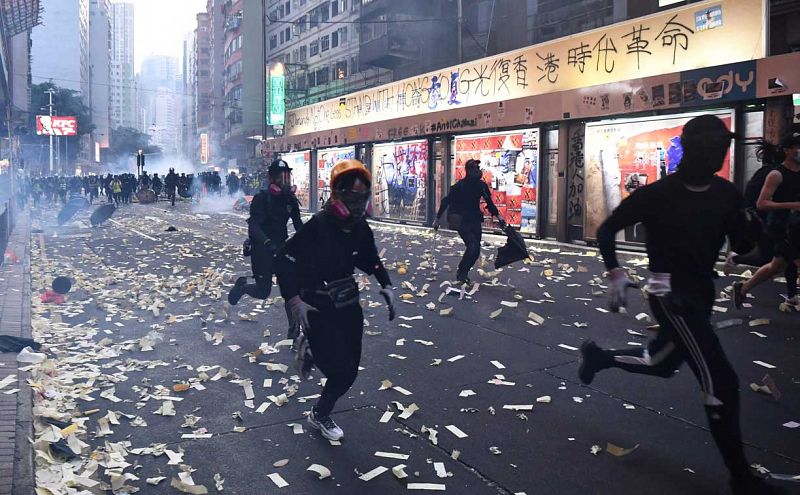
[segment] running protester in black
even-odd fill
[[[657,336],[643,349],[603,350],[590,340],[582,345],[579,377],[583,383],[589,384],[599,370],[613,367],[640,374],[670,377],[683,362],[687,362],[700,383],[711,433],[731,474],[731,486],[734,493],[781,493],[752,474],[743,451],[739,422],[739,385],[737,376],[726,356],[710,322],[712,307],[715,297],[714,266],[727,235],[735,245],[746,230],[743,208],[744,200],[733,184],[713,175],[720,170],[732,137],[722,121],[712,116],[700,116],[687,123],[682,134],[684,156],[676,173],[635,191],[619,205],[598,230],[598,241],[609,275],[608,290],[612,312],[626,305],[626,289],[632,285],[617,259],[615,235],[626,227],[642,222],[647,234],[646,245],[651,273],[646,289],[651,310],[660,325]]]
[[[771,262],[761,267],[750,279],[743,283],[739,282],[734,284],[734,301],[737,308],[741,308],[746,294],[759,284],[785,271],[788,263],[800,267],[800,161],[800,134],[785,138],[780,146],[783,160],[780,166],[768,174],[757,202],[758,209],[769,213],[767,220],[767,229],[774,246],[774,256]],[[789,303],[800,307],[800,298],[795,294],[789,293]],[[794,288],[790,284],[789,292]]]
[[[300,215],[298,201],[290,185],[291,169],[284,160],[274,160],[268,170],[270,183],[267,189],[263,189],[253,197],[250,207],[250,216],[248,220],[248,238],[254,283],[247,283],[247,277],[239,277],[229,292],[228,300],[231,305],[236,305],[244,293],[259,300],[270,297],[274,270],[273,263],[275,254],[285,243],[288,236],[287,222],[291,218],[296,232],[300,230],[303,224]],[[294,338],[295,328],[290,309],[287,302],[285,308],[289,325],[289,338]]]
[[[390,321],[393,316],[393,296],[390,278],[378,255],[372,231],[366,221],[366,206],[370,196],[371,174],[359,161],[350,159],[337,163],[332,170],[331,177],[332,197],[316,215],[277,252],[276,266],[282,296],[291,304],[296,319],[304,327],[298,346],[298,360],[304,375],[308,368],[304,351],[306,336],[314,364],[327,378],[321,397],[308,416],[308,422],[330,440],[339,440],[344,434],[330,416],[337,400],[349,390],[356,378],[360,361],[364,318],[359,300],[359,288],[353,277],[355,267],[375,276],[382,288],[380,292],[390,308]]]
[[[433,226],[435,230],[439,229],[441,216],[448,210],[447,217],[449,228],[457,231],[465,245],[465,251],[458,267],[456,280],[470,284],[468,273],[480,256],[480,246],[482,235],[483,214],[480,207],[481,198],[485,201],[490,214],[502,223],[502,219],[497,208],[493,202],[488,185],[482,179],[482,174],[479,160],[471,159],[465,163],[466,177],[452,186],[448,195],[442,199]]]

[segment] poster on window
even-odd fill
[[[425,222],[427,217],[426,200],[426,185],[428,162],[428,148],[427,141],[405,142],[378,144],[374,145],[372,155],[373,191],[373,217],[413,222]]]
[[[537,216],[539,141],[539,129],[527,129],[518,131],[500,133],[460,136],[455,138],[455,157],[452,177],[456,181],[465,177],[465,164],[470,159],[480,159],[484,180],[490,187],[492,198],[500,213],[510,225],[518,228],[525,233],[535,234],[537,230]],[[487,227],[496,226],[492,224],[484,205]]]
[[[285,153],[280,156],[289,166],[292,170],[292,184],[296,189],[296,196],[300,204],[301,210],[305,211],[309,211],[310,207],[311,190],[310,175],[310,151],[300,151],[302,152]]]
[[[321,209],[324,203],[330,197],[330,173],[335,164],[342,160],[355,158],[355,147],[351,147],[320,149],[317,153],[317,194],[319,198],[318,207]]]
[[[684,125],[692,118],[700,114],[679,114],[681,115],[591,123],[586,124],[585,157],[585,228],[586,238],[596,238],[597,228],[621,201],[638,188],[654,182],[664,176],[675,172],[683,154],[680,137]],[[629,228],[620,235],[620,239],[630,242],[644,242],[644,231],[640,224]],[[718,175],[731,181],[731,156],[729,152]],[[732,111],[714,113],[732,130]]]

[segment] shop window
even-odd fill
[[[427,218],[426,184],[428,171],[428,141],[407,142],[377,144],[373,146],[372,158],[373,180],[373,213],[375,217],[396,220],[416,222],[425,222]]]
[[[304,151],[305,152],[286,153],[281,155],[281,159],[287,162],[292,171],[292,184],[296,189],[295,194],[299,202],[302,211],[310,211],[311,188],[310,163],[310,152]]]
[[[317,151],[317,187],[316,191],[318,199],[318,205],[321,207],[330,196],[330,174],[331,170],[335,164],[342,160],[355,158],[355,147],[346,147],[344,148],[321,149]]]
[[[483,179],[489,185],[493,201],[501,214],[509,224],[527,233],[536,233],[538,212],[537,208],[538,188],[539,133],[536,128],[511,132],[457,136],[454,140],[454,157],[452,164],[451,178],[454,182],[465,177],[465,163],[470,159],[477,159],[481,161],[481,168],[484,172]],[[485,227],[495,228],[484,205],[483,209],[486,220]]]

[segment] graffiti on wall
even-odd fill
[[[568,158],[569,175],[567,197],[568,205],[567,220],[570,225],[581,225],[583,217],[583,204],[585,179],[584,168],[585,163],[584,158],[584,149],[585,127],[584,123],[576,123],[570,127]]]

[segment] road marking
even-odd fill
[[[135,229],[131,228],[125,226],[119,222],[113,219],[109,219],[109,221],[122,228],[133,232],[141,236],[153,241],[158,241],[158,239],[150,236],[139,231]]]

